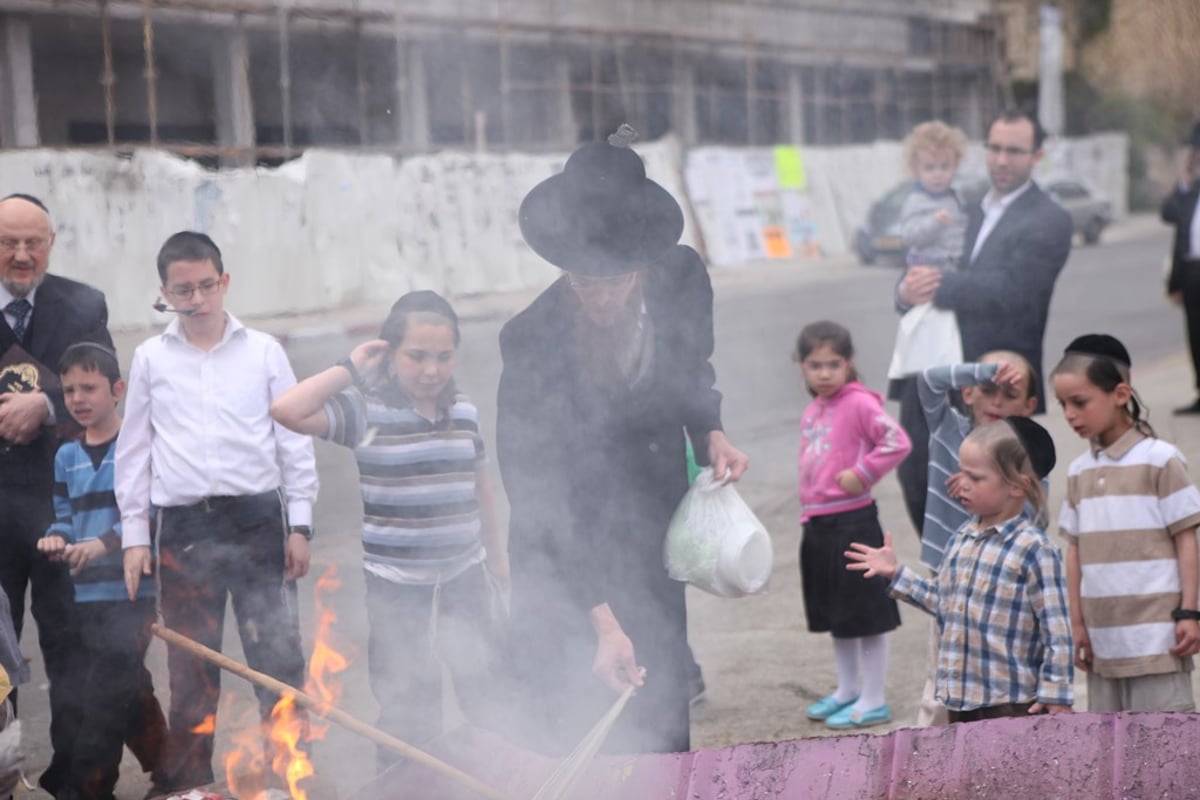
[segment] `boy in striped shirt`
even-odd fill
[[[105,346],[84,342],[67,348],[58,366],[66,407],[85,432],[81,438],[61,445],[55,459],[54,505],[57,517],[38,544],[38,551],[69,565],[75,586],[75,612],[79,633],[73,671],[79,705],[66,785],[56,798],[109,800],[117,780],[124,742],[128,744],[144,770],[156,780],[162,748],[166,738],[166,722],[154,693],[151,675],[143,663],[155,614],[153,582],[144,582],[132,603],[127,597],[123,574],[120,517],[113,490],[115,441],[122,421],[116,409],[126,389],[115,354]]]

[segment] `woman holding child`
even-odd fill
[[[723,435],[713,367],[712,290],[704,264],[692,249],[677,244],[683,229],[682,211],[668,192],[648,178],[623,129],[608,142],[587,144],[571,155],[563,171],[536,186],[523,201],[519,219],[524,240],[542,257],[565,271],[563,275],[501,332],[503,370],[498,394],[497,453],[511,512],[509,549],[512,567],[511,665],[524,719],[514,720],[511,734],[529,747],[560,752],[574,745],[628,685],[641,687],[608,739],[609,750],[629,752],[689,750],[688,654],[683,584],[670,580],[662,563],[663,543],[670,517],[687,489],[684,434],[694,445],[698,462],[737,480],[749,462]]]

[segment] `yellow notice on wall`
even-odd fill
[[[806,189],[807,181],[806,173],[802,155],[800,148],[792,146],[776,146],[774,150],[774,155],[777,178],[780,188],[800,190]]]

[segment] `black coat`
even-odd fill
[[[108,315],[104,295],[92,287],[63,277],[47,274],[36,291],[34,310],[30,318],[24,349],[55,376],[59,359],[69,345],[82,341],[93,341],[112,348],[112,340],[107,328]],[[58,431],[53,427],[46,427],[35,441],[27,445],[13,447],[0,455],[0,487],[36,487],[35,495],[44,495],[44,501],[48,506],[53,482],[53,458],[60,442]],[[71,418],[64,404],[61,390],[55,389],[46,392],[54,404],[58,422],[65,427],[71,427]],[[18,340],[5,317],[0,314],[0,357]]]
[[[1171,268],[1169,273],[1167,289],[1168,293],[1183,292],[1185,303],[1189,305],[1200,305],[1200,269],[1197,270],[1195,261],[1189,261],[1188,255],[1192,248],[1191,237],[1191,223],[1200,200],[1200,181],[1186,190],[1177,189],[1165,199],[1161,211],[1163,221],[1175,227],[1172,253]]]
[[[970,207],[964,252],[958,272],[947,272],[933,301],[937,307],[955,310],[962,341],[964,359],[970,363],[991,350],[1005,349],[1016,351],[1030,362],[1039,378],[1038,411],[1045,411],[1045,387],[1042,350],[1049,307],[1054,285],[1070,253],[1073,228],[1069,214],[1034,183],[1003,213],[974,260],[970,257],[984,219],[980,202]]]
[[[648,668],[647,685],[631,703],[609,740],[610,749],[624,752],[688,750],[688,664],[684,585],[667,577],[661,556],[668,522],[687,488],[684,429],[694,444],[698,463],[707,464],[706,434],[720,428],[720,396],[714,387],[711,285],[704,264],[693,250],[679,245],[644,275],[643,298],[654,329],[652,371],[632,389],[599,393],[582,373],[574,344],[577,301],[565,279],[555,283],[502,329],[500,340],[503,365],[498,398],[497,443],[499,464],[511,510],[509,546],[512,566],[514,667],[518,681],[527,690],[524,705],[534,724],[518,738],[543,750],[570,749],[615,698],[590,671],[597,641],[587,614],[592,607],[607,602],[633,642],[638,663]]]

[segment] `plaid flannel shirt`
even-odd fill
[[[1037,701],[1045,704],[1072,705],[1073,651],[1061,558],[1043,530],[1023,513],[999,525],[980,530],[977,517],[965,523],[954,536],[936,579],[928,580],[901,566],[890,587],[893,595],[935,616],[939,632],[935,695],[948,709],[962,711],[1004,704]]]

